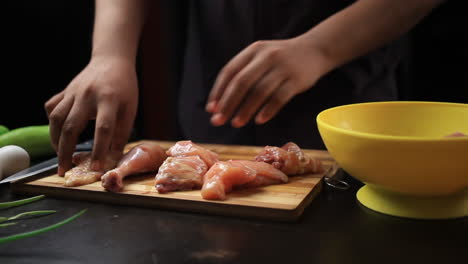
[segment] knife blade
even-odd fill
[[[58,167],[58,157],[55,157],[37,164],[16,173],[0,181],[0,184],[11,182],[30,177],[36,175],[40,173],[54,169]],[[82,143],[76,145],[76,149],[75,153],[86,151],[92,151],[93,140],[89,140]]]

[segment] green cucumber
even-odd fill
[[[32,159],[39,157],[53,154],[55,152],[51,144],[49,129],[49,125],[39,125],[37,126],[28,126],[14,129],[1,135],[0,136],[0,147],[11,145],[16,145],[21,147],[26,150]]]
[[[4,134],[5,133],[9,132],[9,130],[6,126],[0,125],[0,135]]]

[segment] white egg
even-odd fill
[[[26,168],[30,167],[30,159],[29,155],[26,150],[18,146],[14,145],[9,145],[0,148],[0,179],[7,177]]]

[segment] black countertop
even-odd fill
[[[0,211],[0,215],[7,216],[30,210],[58,210],[55,214],[45,217],[22,220],[17,225],[0,229],[0,236],[26,231],[52,224],[87,208],[87,212],[76,220],[58,229],[36,236],[0,245],[0,263],[150,263],[297,263],[465,263],[468,258],[468,218],[452,220],[414,220],[388,216],[374,212],[360,205],[354,195],[362,184],[346,174],[345,180],[351,183],[351,189],[344,191],[325,187],[306,210],[299,221],[292,223],[274,222],[162,210],[49,198],[26,205]],[[29,197],[12,193],[9,184],[2,184],[0,188],[0,202]]]

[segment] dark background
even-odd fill
[[[45,1],[17,0],[3,2],[1,11],[4,21],[2,25],[2,57],[1,86],[0,123],[10,128],[48,123],[43,106],[46,100],[65,87],[80,70],[87,64],[90,54],[94,1],[86,0],[49,0]],[[468,40],[467,42],[468,31],[460,1],[451,0],[436,9],[408,34],[410,41],[407,57],[407,62],[402,68],[402,100],[424,100],[468,103],[466,71]],[[183,45],[183,1],[164,1],[164,28],[171,33],[165,45],[172,59],[168,61],[171,85],[177,85],[177,69]],[[85,137],[90,135],[90,128],[84,133]]]

